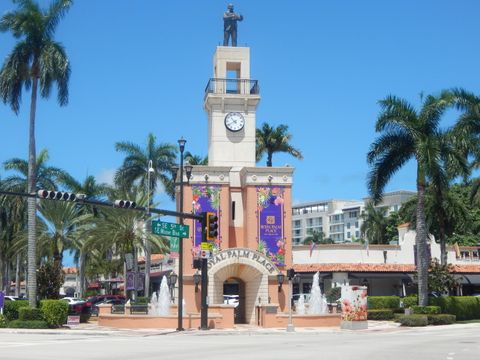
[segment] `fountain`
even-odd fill
[[[158,299],[157,292],[153,292],[149,305],[149,314],[154,315],[154,316],[157,315],[158,301]]]
[[[299,315],[305,315],[305,304],[304,295],[302,294],[300,294],[297,305],[296,312]]]
[[[328,308],[325,296],[321,292],[319,284],[319,274],[317,271],[314,276],[311,291],[310,298],[308,302],[308,308],[307,313],[313,315],[323,314],[328,313]]]
[[[170,300],[171,302],[169,289],[167,283],[167,279],[164,275],[161,282],[160,291],[157,301],[156,314],[158,316],[163,316],[170,315]]]

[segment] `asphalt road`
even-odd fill
[[[243,332],[232,333],[210,332],[196,332],[173,333],[161,335],[151,334],[82,334],[66,333],[58,334],[10,333],[4,332],[0,333],[0,360],[52,360],[56,359],[129,360],[197,359],[202,360],[220,359],[225,360],[248,359],[252,360],[315,359],[391,360],[396,359],[407,360],[418,359],[475,360],[480,359],[480,326],[450,328],[446,326],[437,328],[401,329],[395,331],[363,332],[342,331],[330,332],[263,333],[259,332]]]

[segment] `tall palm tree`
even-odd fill
[[[365,208],[365,212],[362,214],[363,222],[361,226],[361,231],[362,235],[366,241],[371,244],[386,244],[388,240],[387,239],[387,228],[388,224],[387,215],[387,209],[384,207],[375,207],[372,202],[368,202]]]
[[[186,151],[184,155],[185,162],[187,162],[191,165],[208,165],[208,156],[204,157],[202,157],[198,155],[194,155],[190,152],[188,151]]]
[[[156,144],[156,138],[153,134],[149,133],[147,137],[146,147],[144,148],[130,142],[122,142],[116,143],[116,150],[125,153],[126,157],[121,167],[117,172],[115,176],[116,185],[130,187],[135,183],[139,183],[141,189],[149,192],[149,202],[148,206],[151,207],[153,200],[153,196],[157,188],[157,184],[160,183],[164,186],[166,192],[173,200],[174,196],[174,183],[172,179],[172,168],[174,167],[178,148],[174,145],[165,143]],[[145,254],[146,262],[145,276],[147,287],[150,283],[150,250],[147,245]],[[150,172],[150,161],[154,171]],[[150,289],[146,289],[146,294],[149,290]]]
[[[313,244],[330,244],[335,242],[331,238],[326,238],[324,232],[322,231],[317,231],[313,230],[303,241],[304,245]]]
[[[445,183],[447,178],[443,165],[451,155],[449,147],[444,144],[445,137],[439,127],[440,120],[447,107],[448,103],[434,96],[426,96],[422,101],[422,106],[418,111],[405,100],[394,96],[389,96],[380,101],[381,111],[376,123],[376,130],[380,135],[371,146],[366,159],[371,167],[367,180],[368,188],[375,204],[381,200],[384,188],[393,175],[406,163],[410,160],[415,160],[417,167],[416,186],[417,184],[416,234],[418,283],[419,305],[428,305],[428,276],[427,233],[425,217],[425,191],[428,181],[433,181]]]
[[[4,103],[8,103],[14,112],[18,115],[23,87],[27,90],[31,89],[29,132],[28,193],[35,193],[35,166],[36,156],[35,131],[36,108],[38,91],[42,97],[48,98],[53,84],[57,85],[58,102],[62,106],[68,104],[68,83],[70,75],[70,65],[64,47],[53,39],[57,25],[70,8],[73,0],[53,0],[49,8],[43,11],[34,0],[22,0],[16,2],[18,9],[6,13],[0,19],[0,31],[5,32],[9,31],[19,40],[12,51],[7,57],[0,71],[0,97]],[[36,264],[35,260],[36,246],[35,230],[36,224],[35,198],[28,198],[28,279],[29,303],[30,307],[36,307]]]
[[[299,150],[293,147],[290,143],[292,136],[288,131],[288,125],[280,125],[276,127],[268,125],[267,123],[263,123],[261,128],[256,128],[256,160],[259,161],[265,153],[267,157],[266,167],[272,167],[272,157],[274,153],[280,152],[284,152],[289,154],[300,160],[304,158]]]

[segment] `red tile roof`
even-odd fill
[[[416,272],[415,265],[409,264],[363,264],[341,263],[333,263],[329,264],[296,264],[292,266],[296,272],[370,272],[390,272],[411,273]],[[480,273],[480,264],[478,265],[453,265],[454,273]]]
[[[164,254],[152,254],[151,257],[151,262],[157,262],[163,260],[165,256]],[[142,256],[138,258],[138,263],[144,263],[145,261],[145,256]]]
[[[74,267],[64,267],[63,270],[64,273],[67,274],[75,274],[77,273],[77,269]]]

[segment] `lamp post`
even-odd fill
[[[295,273],[294,269],[288,269],[287,272],[287,277],[289,281],[289,321],[286,330],[288,332],[294,332],[295,328],[292,319],[292,313],[293,291],[293,283],[299,283],[300,279],[299,275]]]
[[[179,258],[178,281],[178,320],[177,331],[183,331],[183,264],[183,238],[179,238]],[[180,152],[180,180],[179,184],[180,188],[179,205],[179,212],[183,214],[184,192],[184,186],[183,175],[185,170],[187,177],[187,184],[193,167],[189,164],[186,164],[184,170],[184,153],[186,141],[182,136],[178,141]],[[180,217],[180,224],[183,225],[184,221],[183,217]]]
[[[177,275],[175,272],[171,272],[167,277],[167,283],[170,290],[171,301],[173,302],[174,301],[173,290],[175,285],[177,281]]]
[[[152,187],[151,184],[151,178],[150,174],[155,172],[153,165],[153,161],[149,159],[148,163],[147,176],[147,200],[146,215],[145,232],[146,234],[151,231],[150,209],[151,203],[150,195]],[[145,288],[144,293],[145,291],[145,296],[149,297],[150,281],[151,258],[150,249],[150,243],[145,235]]]

